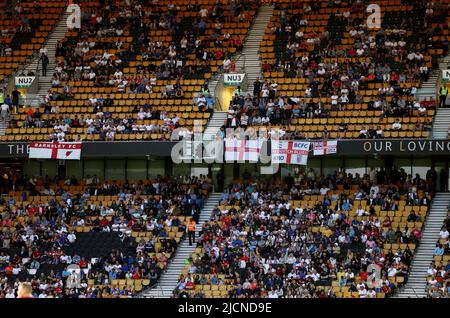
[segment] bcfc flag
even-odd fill
[[[291,164],[306,165],[308,157],[310,145],[310,142],[296,141],[288,141],[272,140],[271,143],[272,163],[282,163]]]

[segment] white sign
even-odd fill
[[[306,165],[308,157],[310,145],[310,142],[296,141],[288,141],[272,140],[271,145],[272,163],[282,163],[291,164]]]
[[[241,74],[235,73],[226,73],[228,74],[224,74],[224,85],[229,86],[237,86],[241,85],[242,81],[244,80],[245,74],[246,73],[239,73]]]
[[[450,80],[450,70],[443,70],[442,73],[442,79],[445,80]]]
[[[250,161],[257,162],[259,159],[259,155],[261,148],[262,144],[262,140],[247,140],[229,139],[225,139],[225,161],[230,162],[238,161],[239,162],[246,161]]]
[[[71,4],[67,7],[66,12],[71,14],[67,17],[66,23],[68,28],[69,29],[73,29],[75,28],[80,29],[81,27],[81,8],[76,4]]]
[[[15,86],[18,88],[28,88],[31,86],[35,79],[35,76],[17,76],[19,77],[15,77]]]
[[[29,145],[29,158],[48,159],[78,160],[80,160],[81,154],[82,142],[34,142]]]

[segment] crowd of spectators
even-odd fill
[[[450,215],[449,213],[439,233],[439,238],[434,251],[434,256],[435,260],[431,263],[428,269],[427,290],[428,297],[433,298],[449,298],[450,290],[450,242],[449,238],[450,224]]]
[[[342,170],[331,175],[317,176],[313,169],[307,171],[299,170],[295,176],[288,175],[281,184],[254,181],[230,184],[223,192],[219,205],[213,211],[213,218],[203,226],[198,246],[203,250],[201,257],[190,259],[187,264],[188,272],[180,277],[175,295],[179,297],[203,297],[204,293],[195,289],[195,285],[231,285],[227,297],[252,297],[289,298],[294,297],[317,298],[336,297],[333,282],[362,298],[376,297],[377,293],[392,294],[396,287],[395,281],[402,282],[406,281],[414,250],[410,246],[418,243],[421,236],[421,226],[416,225],[424,221],[423,216],[412,210],[407,218],[408,222],[417,222],[413,227],[394,225],[394,220],[387,215],[382,218],[377,211],[396,211],[401,200],[406,205],[429,207],[434,180],[409,175],[402,169],[392,169],[389,173],[383,169],[373,170],[363,176],[347,174]],[[292,204],[297,200],[302,200],[312,195],[319,195],[318,202],[301,201],[300,205]],[[384,244],[405,244],[405,248],[385,250]]]
[[[11,194],[0,198],[0,226],[3,230],[0,234],[2,245],[0,249],[0,297],[15,298],[20,280],[31,282],[34,296],[40,298],[61,297],[66,298],[128,297],[135,296],[139,290],[128,284],[122,286],[112,283],[118,280],[147,280],[149,286],[154,285],[176,248],[179,239],[169,236],[169,229],[176,228],[183,236],[186,228],[184,217],[198,218],[198,214],[209,189],[207,177],[158,177],[150,180],[131,182],[101,181],[95,176],[89,176],[82,181],[72,177],[65,180],[30,177],[18,177],[14,186],[13,194],[20,193],[18,197]],[[88,232],[108,233],[116,233],[122,243],[119,248],[112,248],[109,253],[89,259],[77,253],[77,240],[86,233],[86,228]],[[94,200],[98,197],[109,196],[113,199],[106,203]],[[76,265],[80,270],[80,276],[73,274],[72,268]]]
[[[308,138],[304,131],[296,129],[291,125],[292,119],[303,118],[330,118],[330,109],[321,102],[310,100],[306,102],[304,98],[286,97],[277,93],[276,82],[269,83],[266,79],[263,84],[258,78],[254,83],[255,87],[261,87],[262,97],[255,97],[261,93],[247,94],[235,94],[231,100],[227,115],[227,121],[224,125],[222,130],[218,132],[217,138],[224,138],[226,134],[226,128],[230,128],[265,127],[269,130],[277,131],[281,139],[329,139],[330,133],[326,127],[321,133],[317,133]],[[435,107],[435,102],[426,100],[421,102],[410,100],[406,101],[400,98],[393,98],[392,103],[400,103],[410,116],[418,116],[419,120],[413,126],[411,131],[432,131],[432,120],[422,118],[429,107]],[[379,123],[368,126],[363,126],[359,133],[359,139],[375,139],[384,138],[384,131],[382,127],[382,120],[386,117],[395,117],[394,121],[388,130],[402,131],[401,114],[397,113],[382,112],[379,117]],[[346,132],[351,128],[350,118],[346,118],[338,127],[338,139],[343,137]],[[370,101],[368,105],[369,109],[379,108],[380,100]],[[336,96],[336,107],[340,107],[338,100]],[[331,109],[333,111],[333,95]],[[417,114],[413,112],[417,109]]]
[[[205,73],[211,73],[210,61],[224,61],[229,69],[228,61],[233,61],[231,51],[242,51],[243,39],[241,35],[230,35],[229,30],[222,30],[222,24],[226,22],[248,22],[252,18],[246,13],[257,5],[255,2],[233,1],[229,4],[218,3],[210,6],[189,4],[187,10],[198,13],[197,17],[190,18],[184,17],[179,4],[170,4],[166,7],[146,1],[133,0],[117,5],[112,2],[105,2],[105,7],[94,7],[82,11],[82,29],[77,30],[77,36],[68,36],[58,42],[56,50],[57,63],[51,79],[52,87],[42,102],[45,107],[45,114],[58,114],[59,108],[52,101],[70,100],[74,96],[69,82],[78,81],[91,81],[94,87],[113,87],[117,93],[129,93],[134,94],[155,92],[154,87],[158,85],[159,99],[183,99],[183,87],[179,81],[183,79],[203,79]],[[128,116],[121,120],[106,110],[118,102],[108,97],[103,100],[99,98],[92,98],[82,103],[93,109],[93,115],[85,119],[69,114],[63,118],[41,121],[39,112],[27,118],[23,123],[23,127],[55,128],[48,140],[67,140],[67,130],[71,127],[84,127],[87,134],[99,134],[101,140],[114,140],[115,134],[134,133],[161,134],[165,139],[179,125],[177,115],[164,113],[158,114],[147,103],[144,107],[144,117],[139,109],[134,109],[139,116]],[[202,91],[195,103],[199,111],[212,111],[207,101],[208,94]],[[153,31],[165,32],[172,37],[172,42],[164,41],[157,37],[150,36]],[[140,55],[135,74],[124,73],[124,69],[137,60]],[[164,120],[163,124],[142,123],[144,119]],[[132,42],[122,42],[124,36],[132,37]],[[212,29],[213,33],[207,36],[206,29]],[[113,36],[117,41],[105,41]],[[195,63],[191,60],[192,54],[196,56]],[[210,50],[212,43],[216,49]],[[61,121],[64,128],[60,129]],[[148,19],[151,23],[144,23]]]
[[[367,104],[363,109],[380,111],[379,123],[386,117],[396,117],[392,127],[384,127],[390,130],[402,130],[402,116],[416,116],[420,118],[411,130],[416,131],[431,131],[432,121],[424,118],[437,104],[432,100],[419,101],[415,98],[418,87],[402,84],[409,83],[420,83],[428,79],[430,71],[424,58],[429,48],[442,49],[444,56],[448,46],[432,39],[434,35],[440,35],[441,28],[432,26],[438,21],[444,21],[448,8],[437,3],[423,2],[415,2],[411,4],[414,8],[407,16],[400,12],[389,13],[383,20],[383,27],[374,31],[363,24],[360,18],[355,18],[365,10],[361,2],[356,1],[329,19],[332,20],[322,34],[313,32],[309,34],[302,32],[308,24],[308,15],[321,9],[313,0],[303,5],[305,14],[290,14],[284,9],[280,7],[278,19],[279,25],[272,28],[271,34],[276,36],[275,45],[277,59],[275,63],[263,62],[263,72],[284,72],[285,77],[306,78],[308,83],[306,89],[295,93],[294,97],[283,96],[283,91],[278,92],[276,79],[256,80],[254,84],[253,96],[235,96],[230,103],[228,126],[235,127],[253,125],[270,125],[281,126],[285,131],[292,118],[330,118],[330,111],[345,111],[348,104]],[[361,129],[359,138],[383,138],[383,130],[380,125],[374,124]],[[348,50],[338,48],[342,37],[334,28],[342,29],[351,36],[352,44]],[[371,84],[383,84],[367,102],[363,93]],[[340,125],[338,133],[345,133],[351,124],[349,120]],[[356,58],[338,63],[328,58]],[[332,102],[314,101],[314,98],[328,98]],[[316,138],[327,138],[326,133]],[[295,132],[299,137],[303,137],[303,133]],[[331,0],[327,6],[334,7]],[[337,7],[343,5],[336,2]]]

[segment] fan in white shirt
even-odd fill
[[[392,129],[395,130],[400,130],[402,126],[400,122],[398,120],[396,121],[392,124]]]

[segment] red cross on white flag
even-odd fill
[[[308,157],[309,152],[310,142],[277,140],[272,140],[271,143],[272,163],[280,163],[293,164],[306,165]]]

